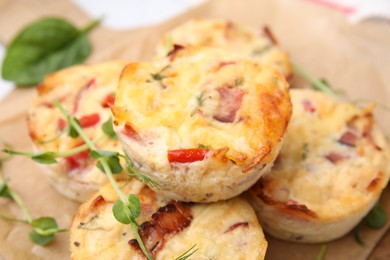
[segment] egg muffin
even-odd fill
[[[189,21],[166,33],[159,42],[155,52],[157,57],[164,57],[175,47],[198,46],[223,48],[258,60],[262,65],[276,68],[287,78],[291,78],[292,72],[291,65],[287,53],[281,50],[275,37],[269,28],[265,26],[262,30],[258,30],[227,20],[214,20],[197,18]]]
[[[249,190],[247,194],[258,215],[267,233],[279,238],[299,242],[311,243],[324,242],[339,238],[351,230],[367,213],[375,204],[381,192],[388,182],[389,178],[389,148],[384,136],[377,126],[373,114],[373,106],[369,106],[363,109],[313,90],[299,89],[292,89],[291,94],[294,109],[292,118],[288,128],[282,149],[271,171],[265,175]]]
[[[115,130],[124,149],[137,168],[159,185],[157,192],[171,199],[183,201],[202,202],[209,202],[228,199],[241,193],[255,183],[261,175],[269,169],[280,149],[284,133],[291,115],[291,105],[287,83],[283,76],[275,70],[265,67],[251,59],[219,49],[209,48],[189,48],[181,48],[164,59],[146,63],[135,63],[127,65],[121,76],[113,109]]]
[[[140,225],[139,234],[144,244],[154,259],[175,259],[191,248],[196,251],[190,259],[264,259],[267,245],[264,235],[253,210],[247,201],[239,197],[226,201],[207,204],[200,204],[172,201],[161,197],[140,182],[134,180],[129,183],[118,183],[125,194],[137,194],[141,203],[141,210],[136,222]],[[73,220],[70,231],[70,246],[73,260],[86,259],[147,259],[142,253],[130,226],[119,223],[114,217],[112,211],[113,204],[118,198],[113,188],[108,184],[81,206]]]
[[[114,101],[116,88],[121,71],[127,62],[117,61],[93,65],[80,65],[65,69],[47,76],[37,89],[37,93],[28,112],[28,122],[29,134],[37,152],[57,151],[62,152],[82,146],[84,142],[80,137],[72,138],[67,133],[67,122],[59,109],[54,106],[53,100],[57,99],[71,115],[78,119],[82,128],[91,139],[99,139],[96,145],[99,149],[115,151],[120,151],[119,142],[105,135],[101,129],[102,125],[112,116],[110,108]],[[57,159],[58,163],[51,165],[42,165],[47,176],[51,183],[60,193],[73,200],[84,201],[97,191],[102,184],[106,182],[106,176],[95,166],[97,162],[88,156],[89,150],[85,150],[76,154]]]

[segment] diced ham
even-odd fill
[[[328,154],[324,157],[332,163],[335,164],[339,163],[339,162],[344,160],[349,159],[349,156],[340,154],[335,152],[332,152]]]
[[[316,112],[316,108],[311,101],[305,99],[305,100],[302,101],[302,104],[305,111],[309,113],[313,113]]]
[[[220,102],[216,112],[213,117],[216,120],[226,123],[230,123],[234,121],[236,116],[237,111],[239,110],[241,106],[244,93],[242,89],[238,88],[220,88],[219,87],[218,92],[220,96]]]
[[[356,145],[357,137],[352,131],[348,130],[339,138],[338,142],[342,144],[350,146],[354,146]]]

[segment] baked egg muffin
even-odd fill
[[[254,184],[262,174],[270,168],[280,149],[282,140],[291,115],[291,105],[287,83],[283,76],[275,70],[263,66],[254,60],[222,50],[213,48],[188,48],[177,50],[164,59],[146,63],[133,63],[126,66],[121,76],[113,109],[115,130],[123,147],[138,169],[159,185],[157,192],[171,199],[182,201],[209,202],[228,199],[239,194]]]
[[[189,21],[166,33],[159,42],[156,51],[156,56],[161,58],[166,56],[171,50],[173,46],[178,47],[195,46],[214,47],[223,48],[256,59],[264,66],[272,67],[278,69],[287,79],[291,77],[292,73],[291,65],[287,53],[283,51],[279,48],[277,40],[269,28],[265,26],[262,30],[258,30],[227,20],[216,20],[196,18]]]
[[[117,61],[93,65],[80,65],[65,69],[47,76],[37,89],[37,93],[28,112],[28,123],[29,133],[35,149],[39,152],[56,151],[63,152],[80,146],[85,143],[80,137],[72,138],[67,133],[67,121],[58,108],[52,103],[56,98],[70,114],[78,119],[81,126],[87,135],[92,139],[98,139],[96,146],[100,149],[115,151],[121,151],[119,142],[106,136],[101,129],[102,125],[112,116],[110,108],[114,102],[116,88],[121,71],[127,62]],[[50,165],[42,165],[45,173],[53,186],[62,194],[69,198],[80,202],[84,201],[97,191],[102,184],[106,182],[106,176],[95,166],[97,162],[88,156],[89,150],[85,150],[76,154],[63,158],[57,158],[58,163]]]
[[[353,105],[336,99],[317,91],[305,89],[291,89],[291,96],[294,108],[292,118],[287,131],[282,149],[271,171],[260,179],[247,193],[250,200],[256,211],[265,231],[278,238],[297,242],[312,243],[324,242],[339,238],[351,230],[368,212],[375,204],[381,192],[388,182],[389,178],[389,148],[384,136],[376,124],[373,114],[373,106],[360,109]]]
[[[163,198],[138,181],[134,180],[128,183],[119,183],[119,185],[126,194],[137,194],[141,203],[141,212],[136,222],[140,225],[139,234],[145,246],[154,259],[175,259],[191,248],[197,251],[189,258],[194,259],[244,259],[264,259],[267,243],[254,211],[247,201],[239,197],[227,201],[205,204],[178,202]],[[113,204],[118,198],[112,186],[108,184],[81,206],[73,220],[70,231],[70,246],[73,260],[86,259],[146,259],[142,252],[130,226],[119,223],[114,217],[112,211]]]

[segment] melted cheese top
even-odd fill
[[[291,106],[287,83],[283,77],[273,69],[263,67],[255,61],[221,50],[210,48],[187,48],[178,51],[175,55],[161,60],[148,63],[136,63],[130,64],[124,69],[119,84],[117,96],[113,112],[118,125],[129,124],[144,140],[148,140],[147,145],[160,150],[192,148],[202,145],[215,149],[228,148],[227,157],[239,164],[251,162],[269,152],[273,146],[281,141],[291,113]],[[158,158],[159,162],[165,158]],[[263,158],[265,163],[269,162]]]
[[[255,214],[248,202],[238,197],[231,200],[205,204],[193,204],[189,206],[192,219],[189,225],[183,229],[164,237],[164,241],[158,239],[163,245],[155,255],[155,259],[174,259],[182,254],[195,245],[198,250],[193,255],[192,259],[264,259],[267,243]],[[128,244],[134,237],[130,225],[125,225],[116,221],[112,213],[113,202],[118,199],[111,185],[106,185],[94,196],[80,207],[73,221],[70,232],[72,259],[145,259],[139,250],[135,250]],[[151,220],[151,215],[169,202],[157,195],[138,181],[132,181],[128,184],[120,183],[119,185],[125,193],[139,194],[141,205],[141,215],[136,221],[140,224]]]
[[[250,192],[255,193],[261,193],[273,201],[270,203],[285,205],[304,205],[310,211],[322,219],[336,219],[363,209],[375,199],[386,185],[390,174],[389,161],[390,157],[388,145],[383,135],[375,124],[370,107],[362,110],[351,104],[334,99],[320,92],[311,90],[293,89],[291,93],[294,108],[292,119],[288,128],[282,149],[271,172],[262,179]]]
[[[127,63],[119,61],[117,62],[110,62],[94,65],[84,65],[74,66],[49,75],[45,79],[38,87],[38,95],[34,100],[29,110],[28,119],[29,130],[32,141],[39,151],[66,151],[74,148],[84,143],[81,138],[71,138],[66,132],[62,133],[64,125],[61,127],[61,121],[67,122],[59,109],[54,106],[53,100],[57,99],[71,115],[81,120],[86,116],[95,115],[98,120],[92,125],[84,128],[84,130],[91,139],[100,138],[96,146],[100,149],[115,151],[120,151],[120,147],[119,142],[108,137],[102,132],[101,127],[111,116],[110,104],[106,103],[106,98],[111,95],[115,96],[116,88],[121,70]],[[85,158],[81,158],[80,162],[81,166],[74,169],[69,169],[65,159],[58,159],[60,167],[69,174],[69,177],[85,183],[103,183],[106,179],[105,175],[101,173],[99,169],[95,167],[93,163],[84,166]]]
[[[176,44],[184,46],[193,46],[216,47],[239,53],[243,55],[257,59],[263,66],[274,67],[280,71],[283,75],[287,77],[291,75],[291,66],[287,54],[280,49],[275,41],[274,37],[265,32],[257,31],[251,28],[230,21],[222,20],[211,20],[198,18],[190,20],[165,34],[156,48],[156,57],[165,57],[170,50],[172,44]]]

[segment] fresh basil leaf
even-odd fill
[[[46,236],[38,234],[37,232],[33,230],[29,234],[30,239],[36,244],[41,245],[39,246],[44,246],[51,242],[54,238],[54,235],[48,235]]]
[[[6,182],[5,182],[1,184],[0,187],[0,197],[7,198],[13,199],[12,198],[12,197],[10,193],[10,190]]]
[[[107,158],[106,160],[110,168],[112,173],[114,174],[118,174],[122,172],[123,170],[122,166],[121,165],[118,157],[109,157],[111,158]],[[96,165],[103,173],[105,173],[104,168],[99,160]]]
[[[383,227],[386,224],[387,220],[387,215],[383,208],[378,204],[376,204],[373,208],[368,214],[365,218],[365,220],[368,225],[369,226],[374,229],[379,229]]]
[[[119,200],[115,202],[112,209],[115,219],[121,223],[125,224],[129,224],[135,221],[130,210],[122,201]]]
[[[129,208],[134,219],[138,217],[140,215],[140,211],[141,205],[139,199],[136,195],[132,194],[130,194],[128,198],[129,204]]]
[[[102,126],[102,131],[109,137],[114,140],[117,140],[117,136],[113,128],[113,122],[111,116]]]
[[[87,26],[85,30],[79,30],[66,20],[58,18],[45,18],[32,23],[25,27],[13,40],[8,46],[2,67],[2,77],[7,80],[10,80],[21,86],[27,86],[40,83],[45,75],[65,67],[83,62],[87,58],[91,51],[90,44],[85,34],[99,23],[93,22],[93,26]]]
[[[51,152],[45,152],[47,153],[42,153],[36,154],[31,157],[31,159],[39,163],[44,164],[53,164],[58,162],[55,159],[55,153]]]
[[[79,134],[74,127],[70,124],[69,123],[68,131],[68,135],[72,138],[76,138],[80,135]],[[79,120],[76,118],[74,118],[74,119],[77,125],[78,124],[81,128]]]
[[[57,229],[58,227],[57,223],[55,219],[50,217],[42,217],[40,218],[39,218],[32,220],[31,225],[34,228],[38,228],[44,230],[53,229]]]

